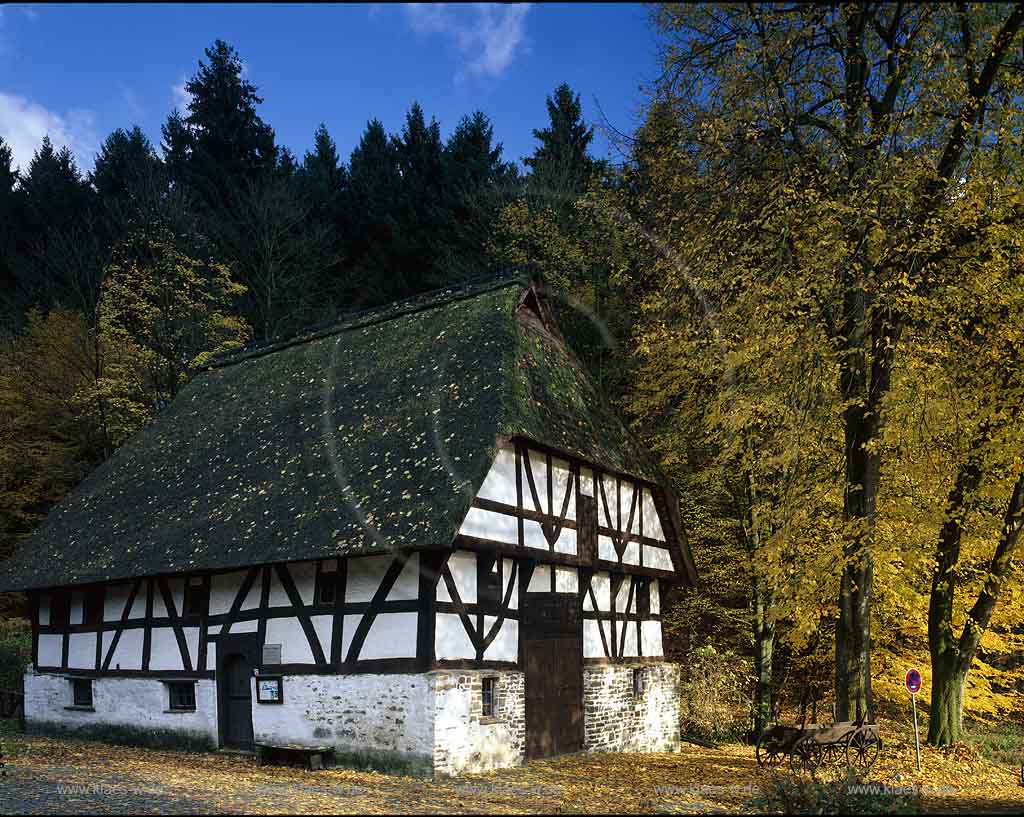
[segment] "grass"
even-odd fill
[[[983,757],[994,762],[1019,767],[1024,765],[1024,726],[1010,722],[995,725],[987,723],[964,724],[965,741]]]

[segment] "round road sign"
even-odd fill
[[[905,680],[905,686],[911,695],[916,695],[920,690],[922,686],[922,677],[920,672],[916,669],[911,669],[906,673]]]

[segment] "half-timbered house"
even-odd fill
[[[337,755],[444,774],[516,764],[529,758],[583,750],[669,750],[678,740],[677,670],[663,656],[661,612],[668,590],[693,585],[694,571],[674,498],[636,442],[595,390],[558,332],[544,297],[532,286],[509,280],[436,294],[357,316],[304,336],[217,359],[193,379],[175,400],[59,504],[20,553],[0,567],[0,590],[28,590],[33,622],[33,663],[25,676],[25,711],[30,728],[106,733],[145,730],[150,736],[245,750],[261,742],[333,747]]]

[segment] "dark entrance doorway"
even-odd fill
[[[582,670],[582,619],[579,596],[575,593],[527,593],[524,600],[522,643],[525,672],[526,758],[538,758],[579,751],[583,748]]]
[[[217,681],[220,743],[224,748],[252,750],[254,742],[252,714],[252,699],[250,683],[258,658],[258,636],[254,633],[229,636],[218,640],[217,649]]]

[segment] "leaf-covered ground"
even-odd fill
[[[314,772],[292,767],[259,767],[244,757],[149,750],[81,741],[7,735],[3,741],[7,773],[0,777],[0,813],[344,813],[592,813],[596,812],[673,813],[743,812],[772,775],[757,769],[750,746],[731,745],[715,750],[684,744],[679,754],[583,754],[490,773],[437,781],[338,769]],[[892,739],[870,780],[905,787],[919,785],[927,812],[1015,812],[1024,804],[1024,789],[1018,785],[1019,770],[983,760],[965,747],[946,752],[924,749],[923,772],[916,772],[912,744]]]

